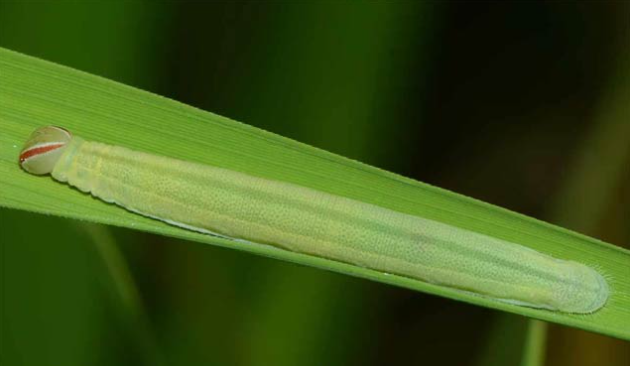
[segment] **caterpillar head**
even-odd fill
[[[52,126],[45,126],[37,129],[32,133],[26,142],[19,156],[19,162],[21,167],[26,171],[32,174],[39,175],[50,174],[72,137],[70,132],[60,127]]]

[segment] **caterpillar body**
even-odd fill
[[[139,152],[123,147],[87,141],[59,127],[48,126],[37,129],[30,137],[20,155],[20,165],[29,173],[40,175],[50,173],[55,180],[66,183],[107,202],[113,203],[140,214],[191,230],[232,238],[273,245],[289,250],[352,264],[466,291],[512,304],[572,313],[592,313],[604,306],[610,292],[604,278],[592,268],[577,262],[557,259],[524,246],[442,223],[285,182],[262,178],[222,168]]]

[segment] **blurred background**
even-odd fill
[[[0,46],[82,70],[172,98],[324,149],[587,234],[628,249],[630,241],[630,212],[630,2],[372,2],[368,4],[280,2],[155,2],[4,2],[0,2]],[[377,365],[389,364],[496,365],[519,364],[529,324],[526,319],[445,299],[207,245],[0,208],[1,273],[0,362],[4,365]],[[561,326],[549,326],[544,357],[547,365],[630,365],[629,343]],[[137,288],[127,289],[142,313],[130,315],[123,310],[126,297],[111,279],[111,258],[130,275]],[[112,244],[108,252],[93,243],[96,236]]]

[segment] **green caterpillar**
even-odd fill
[[[593,313],[606,303],[609,293],[608,285],[602,276],[591,268],[576,262],[556,259],[523,246],[434,221],[288,183],[261,178],[217,167],[193,163],[131,150],[127,148],[86,141],[59,127],[49,126],[37,129],[30,137],[20,155],[21,166],[28,172],[39,175],[50,173],[55,180],[66,183],[107,202],[114,203],[131,211],[187,229],[230,238],[269,244],[293,251],[331,259],[466,291],[512,304],[572,313]]]

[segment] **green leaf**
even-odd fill
[[[98,77],[6,50],[0,50],[0,163],[0,205],[13,208],[120,226],[227,247],[447,297],[453,299],[593,331],[630,340],[630,251],[500,208],[384,171],[161,97]],[[34,128],[49,124],[60,125],[87,139],[124,146],[138,150],[227,168],[267,178],[286,181],[434,220],[524,245],[558,258],[578,261],[598,269],[607,277],[612,290],[611,296],[605,308],[592,315],[575,315],[515,306],[468,294],[448,288],[264,245],[240,243],[184,230],[130,213],[121,208],[101,202],[47,177],[36,177],[19,170],[17,159],[21,145]]]

